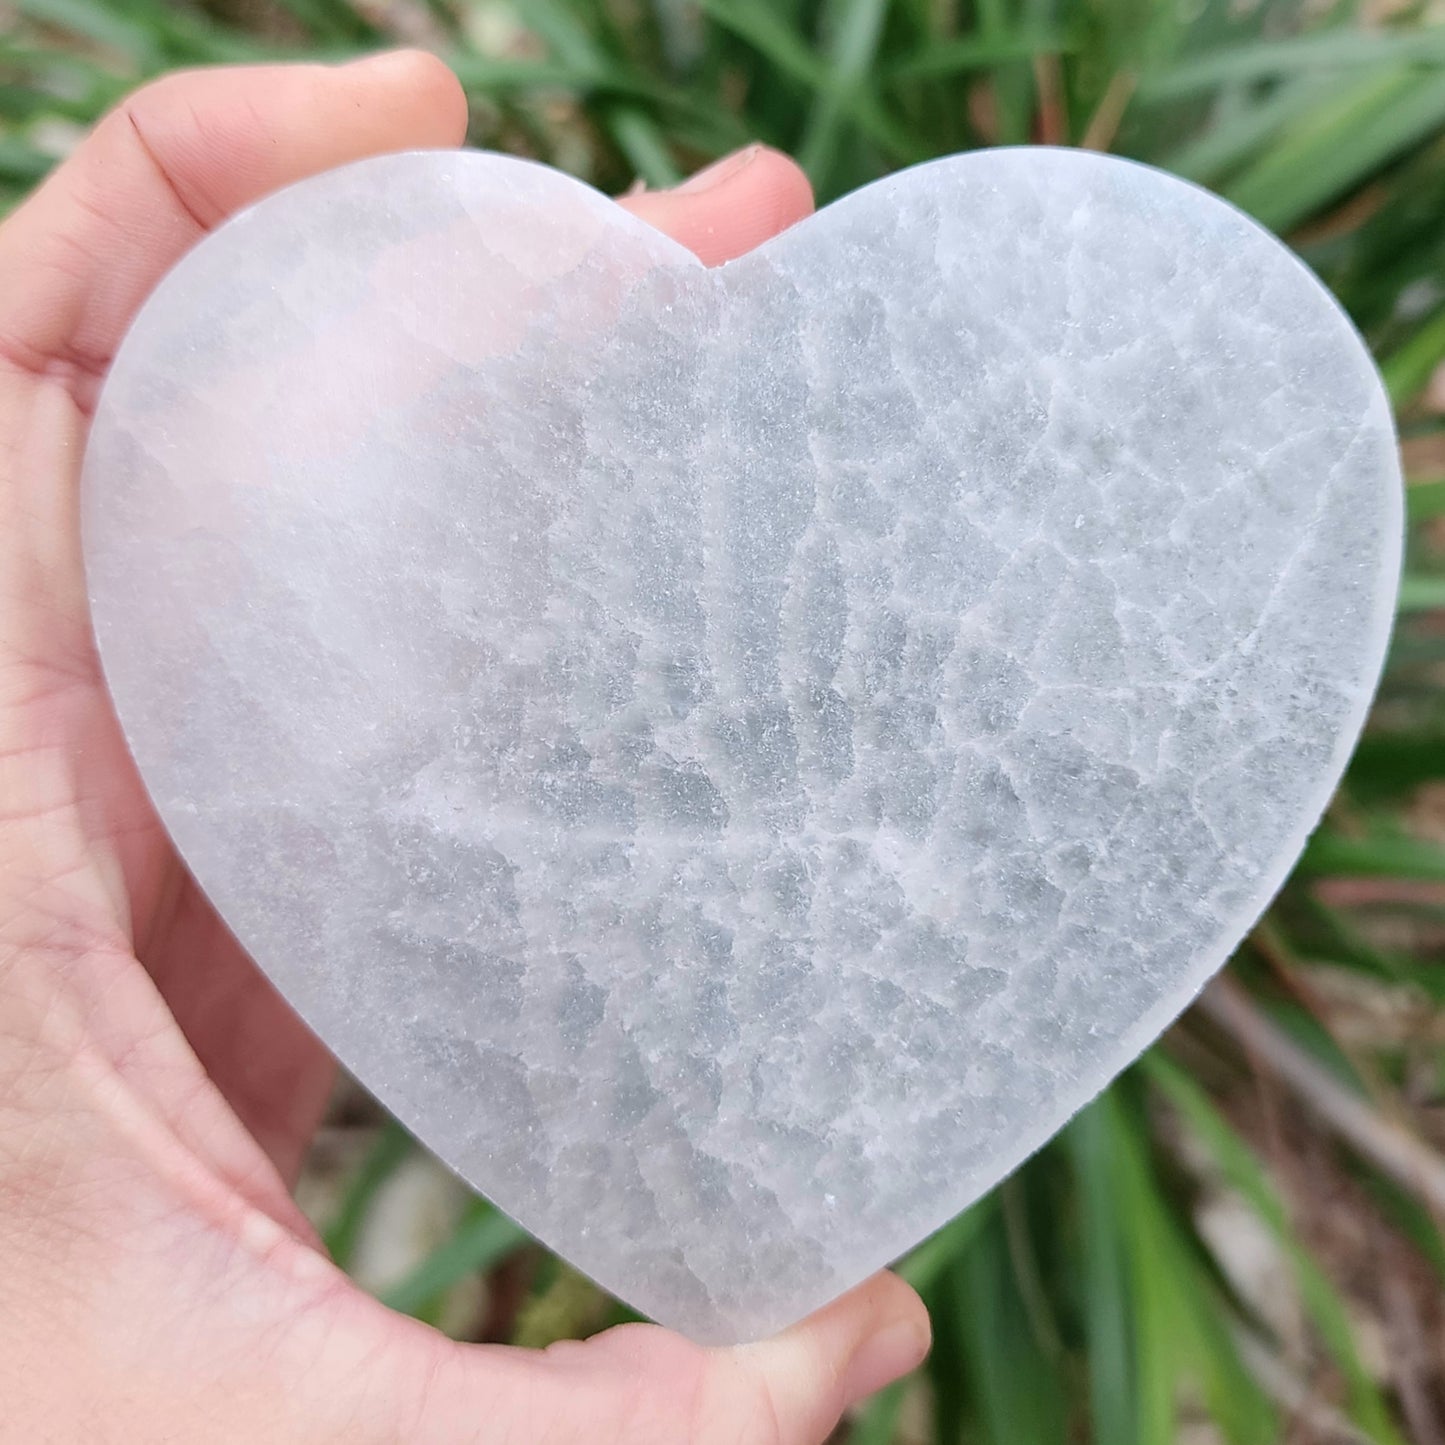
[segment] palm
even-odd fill
[[[4,723],[11,757],[33,760],[28,779],[38,795],[7,824],[45,822],[71,888],[72,917],[53,920],[103,938],[116,953],[129,952],[155,983],[147,1005],[141,979],[124,985],[136,998],[135,1030],[148,1044],[137,1056],[132,1040],[116,1038],[112,1053],[128,1061],[127,1080],[147,1105],[174,1126],[177,1109],[193,1109],[204,1092],[208,1111],[217,1105],[204,1074],[289,1185],[293,1181],[334,1073],[330,1057],[248,959],[189,875],[155,814],[127,750],[108,698],[85,615],[81,556],[63,509],[46,508],[43,498],[76,496],[75,451],[67,446],[63,467],[23,466],[12,479],[12,497],[36,499],[38,505],[19,508],[7,541],[27,557],[52,559],[44,592],[27,589],[6,617],[8,675],[18,687]],[[36,378],[19,419],[21,436],[34,436],[59,414],[84,422],[73,391],[62,379]],[[189,1060],[174,1038],[163,1072],[147,1068],[143,1060],[177,1025],[195,1056]],[[69,765],[51,769],[43,761],[61,759]],[[268,1199],[272,1213],[292,1212]],[[196,1077],[177,1079],[188,1063]]]
[[[203,1067],[243,1125],[271,1159],[287,1186],[293,1185],[335,1074],[332,1056],[307,1029],[240,948],[167,843],[161,866],[166,883],[162,900],[153,913],[148,941],[140,956]]]

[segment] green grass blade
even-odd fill
[[[1117,1193],[1117,1169],[1112,1099],[1106,1094],[1075,1118],[1064,1135],[1075,1167],[1081,1214],[1085,1325],[1087,1336],[1091,1410],[1095,1439],[1113,1445],[1140,1445],[1125,1228],[1127,1224]]]
[[[548,1256],[541,1260],[531,1274],[531,1289],[518,1308],[511,1327],[509,1342],[521,1348],[544,1349],[562,1340],[585,1338],[609,1326],[615,1315],[615,1301],[587,1277],[554,1257]]]
[[[1401,580],[1397,604],[1398,611],[1403,614],[1437,610],[1445,607],[1445,576],[1406,574]]]
[[[823,85],[815,97],[798,151],[798,159],[820,189],[826,186],[847,121],[873,64],[890,0],[839,0],[832,8],[832,42],[828,48],[827,67]]]
[[[1408,975],[1395,955],[1379,949],[1362,936],[1342,911],[1322,904],[1311,889],[1293,887],[1287,889],[1271,912],[1272,923],[1285,934],[1285,948],[1289,955],[1338,964],[1382,979],[1401,982]]]
[[[115,50],[126,56],[138,71],[146,72],[158,67],[164,58],[164,48],[154,30],[126,12],[127,7],[107,3],[103,0],[20,0],[18,9],[22,15],[75,36],[79,36]]]
[[[528,29],[545,43],[550,52],[559,60],[571,66],[596,71],[607,66],[608,56],[588,27],[576,17],[574,6],[554,0],[526,0],[526,4],[516,7],[516,15]]]
[[[1285,136],[1225,189],[1225,196],[1275,230],[1288,230],[1369,179],[1379,168],[1445,126],[1445,71],[1422,71],[1403,66],[1363,77]]]
[[[560,60],[502,60],[484,56],[465,50],[447,52],[445,58],[466,90],[474,93],[500,96],[531,90],[564,90],[579,94],[589,93],[605,84],[590,67]]]
[[[28,186],[41,179],[55,163],[55,158],[19,139],[0,135],[0,178],[9,183]]]
[[[1064,1352],[1057,1311],[1049,1292],[1030,1215],[1027,1183],[1040,1172],[1038,1166],[1007,1178],[997,1191],[1008,1256],[1019,1298],[1022,1303],[1038,1350],[1048,1361],[1057,1361]]]
[[[81,54],[55,50],[36,44],[19,43],[0,32],[0,64],[22,71],[28,84],[46,89],[75,85],[90,86],[98,84],[114,85],[120,83],[112,69]]]
[[[780,14],[775,6],[756,0],[700,0],[702,10],[715,23],[753,48],[782,74],[817,92],[826,89],[827,71],[814,49]]]
[[[979,1445],[1066,1445],[1069,1437],[1068,1391],[1057,1367],[1041,1351],[1012,1268],[1001,1215],[996,1210],[983,1231],[957,1261],[959,1333],[967,1348],[967,1367],[980,1424]]]
[[[1208,53],[1142,79],[1139,92],[1142,99],[1172,99],[1206,93],[1224,85],[1293,76],[1308,72],[1356,70],[1403,62],[1422,67],[1445,66],[1445,27],[1415,28],[1393,32],[1371,34],[1351,26],[1274,41],[1257,41]]]
[[[1406,490],[1407,519],[1412,526],[1445,515],[1445,478],[1432,478],[1428,480],[1413,481]]]
[[[224,26],[202,12],[154,0],[119,0],[116,4],[102,0],[20,0],[22,15],[117,51],[129,61],[129,79],[138,79],[172,65],[241,62],[283,57],[283,48],[236,29]]]
[[[1390,397],[1398,408],[1412,401],[1424,388],[1445,356],[1445,307],[1441,307],[1423,324],[1407,342],[1382,361],[1381,369]]]
[[[1371,877],[1394,877],[1445,882],[1445,850],[1434,844],[1398,833],[1382,834],[1357,838],[1322,830],[1311,839],[1300,860],[1299,872],[1308,875]]]
[[[383,34],[361,11],[346,0],[274,0],[279,7],[291,15],[317,42],[347,45],[375,44]]]
[[[1335,93],[1331,80],[1312,77],[1282,85],[1265,99],[1219,110],[1216,118],[1181,144],[1156,157],[1163,168],[1203,183],[1215,183],[1272,146],[1297,119],[1308,114]]]
[[[1145,1065],[1150,1080],[1160,1089],[1206,1148],[1232,1186],[1248,1201],[1274,1234],[1289,1259],[1301,1297],[1315,1331],[1339,1367],[1348,1387],[1350,1417],[1378,1445],[1404,1445],[1379,1391],[1359,1355],[1346,1306],[1317,1263],[1297,1239],[1284,1206],[1261,1163],[1216,1110],[1198,1084],[1157,1050],[1146,1056]]]
[[[972,1412],[969,1385],[964,1368],[967,1352],[967,1340],[962,1332],[963,1310],[958,1301],[960,1291],[959,1274],[955,1257],[931,1284],[923,1297],[931,1317],[933,1329],[933,1347],[924,1367],[932,1398],[933,1434],[938,1441],[963,1441],[972,1434]]]
[[[1392,1180],[1371,1168],[1365,1176],[1365,1184],[1387,1217],[1391,1218],[1434,1270],[1445,1288],[1445,1238],[1441,1231],[1441,1224],[1428,1208]]]
[[[1133,1200],[1132,1216],[1138,1228],[1131,1235],[1131,1257],[1141,1300],[1137,1324],[1146,1355],[1140,1394],[1143,1437],[1172,1445],[1175,1435],[1174,1388],[1178,1374],[1196,1379],[1212,1417],[1231,1445],[1275,1445],[1279,1423],[1272,1403],[1242,1361],[1234,1339],[1229,1305],[1207,1276],[1188,1241],[1178,1212],[1165,1201],[1150,1166],[1142,1139],[1135,1131],[1122,1137],[1120,1183]]]
[[[1126,1239],[1132,1301],[1131,1332],[1134,1343],[1135,1395],[1139,1439],[1143,1445],[1173,1445],[1176,1431],[1175,1389],[1178,1366],[1182,1352],[1176,1306],[1176,1280],[1171,1274],[1168,1246],[1149,1177],[1145,1148],[1121,1105],[1118,1093],[1110,1093],[1103,1102],[1114,1138],[1112,1151],[1116,1162],[1116,1187],[1121,1216],[1118,1223]]]
[[[548,46],[554,60],[599,88],[648,89],[625,58],[610,52],[587,25],[577,18],[576,7],[553,0],[531,0],[518,11],[526,26]],[[675,183],[681,176],[665,134],[646,110],[631,104],[613,104],[599,98],[597,103],[601,122],[636,173],[651,185],[663,186]]]
[[[333,1260],[342,1269],[350,1269],[359,1234],[377,1194],[411,1152],[413,1141],[407,1131],[395,1120],[387,1119],[344,1194],[334,1218],[323,1234],[323,1241]]]
[[[485,1201],[478,1199],[464,1214],[453,1235],[430,1254],[407,1277],[381,1294],[382,1302],[399,1312],[425,1318],[429,1318],[446,1292],[471,1275],[489,1270],[531,1241],[527,1233]]]
[[[1445,776],[1445,736],[1433,729],[1417,733],[1368,733],[1357,748],[1350,764],[1347,781],[1352,797],[1374,803],[1404,794],[1424,783]]]
[[[1011,61],[1028,61],[1039,55],[1067,55],[1078,49],[1077,44],[1064,30],[1031,30],[990,36],[970,36],[942,43],[928,45],[892,64],[887,71],[888,80],[915,80],[944,77],[982,70]]]
[[[982,1228],[994,1202],[988,1199],[975,1204],[916,1247],[896,1267],[897,1273],[918,1292],[925,1293],[932,1287],[960,1254],[969,1247]]]
[[[812,92],[825,93],[830,85],[830,73],[811,45],[764,0],[699,0],[703,10],[716,24],[753,48],[780,73]],[[856,128],[897,161],[910,162],[925,158],[927,151],[866,92],[855,94],[851,119]]]
[[[889,1445],[895,1438],[907,1385],[905,1381],[897,1381],[874,1396],[849,1423],[846,1439],[847,1445]]]
[[[682,179],[682,173],[673,158],[666,142],[651,119],[640,109],[629,106],[615,108],[609,118],[609,127],[615,140],[637,175],[653,188],[671,187]]]

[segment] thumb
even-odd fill
[[[823,1440],[843,1411],[917,1367],[927,1355],[932,1340],[929,1316],[917,1293],[898,1276],[885,1273],[875,1277],[774,1339],[734,1351],[740,1364],[762,1382],[770,1408],[780,1424],[780,1437],[784,1442]]]
[[[695,252],[707,265],[715,265],[741,255],[810,214],[813,208],[812,188],[804,172],[790,157],[757,143],[721,159],[672,190],[634,192],[622,198],[620,204]]]
[[[386,151],[460,145],[466,128],[466,102],[457,79],[440,60],[422,51],[397,51],[341,66],[285,65],[178,72],[140,89],[109,114],[69,160],[0,229],[0,275],[26,279],[0,297],[0,365],[68,380],[86,411],[132,316],[166,271],[209,230],[235,211],[287,184],[343,163]],[[812,211],[809,182],[793,161],[761,145],[721,160],[673,191],[635,194],[621,203],[713,264],[739,255]]]
[[[287,65],[178,72],[146,86],[121,103],[0,231],[0,275],[25,279],[25,285],[7,288],[0,306],[0,361],[69,380],[83,406],[87,403],[134,313],[164,273],[208,230],[260,196],[319,171],[379,152],[460,144],[467,111],[458,81],[440,61],[422,52],[394,52],[344,66]]]
[[[845,1410],[918,1366],[929,1351],[931,1332],[927,1313],[915,1291],[895,1275],[884,1273],[871,1279],[772,1339],[727,1349],[702,1350],[665,1331],[646,1326],[624,1327],[599,1336],[578,1349],[596,1352],[591,1367],[621,1378],[636,1404],[642,1440],[722,1445],[741,1440],[763,1445],[817,1445],[829,1436]],[[691,1400],[677,1390],[676,1382],[689,1365],[698,1373]],[[613,1383],[613,1408],[621,1393]]]
[[[894,1275],[881,1273],[773,1339],[726,1349],[707,1349],[654,1325],[622,1326],[583,1342],[564,1342],[537,1353],[506,1347],[451,1344],[425,1328],[393,1316],[372,1322],[388,1339],[387,1349],[372,1354],[387,1359],[387,1415],[405,1420],[407,1445],[494,1445],[498,1441],[524,1440],[556,1445],[596,1445],[617,1440],[632,1445],[822,1445],[848,1407],[917,1366],[928,1352],[930,1332],[927,1314],[915,1291]]]

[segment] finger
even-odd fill
[[[103,373],[133,314],[164,273],[207,231],[241,207],[288,183],[351,160],[393,150],[459,145],[466,126],[466,105],[458,81],[440,61],[424,53],[403,50],[339,67],[312,65],[226,68],[173,74],[138,91],[108,115],[76,152],[0,231],[0,275],[26,277],[26,286],[8,289],[0,309],[0,357],[24,368],[94,381]]]
[[[865,1282],[805,1320],[769,1340],[728,1349],[702,1350],[670,1332],[647,1326],[624,1327],[546,1356],[564,1369],[560,1398],[586,1399],[588,1412],[618,1428],[618,1437],[649,1445],[685,1439],[698,1445],[726,1445],[741,1439],[774,1445],[821,1445],[831,1434],[845,1410],[918,1366],[928,1352],[931,1335],[928,1315],[915,1291],[896,1276],[885,1272]],[[593,1382],[590,1401],[585,1386],[579,1393],[579,1373]]]
[[[310,173],[376,152],[458,143],[465,126],[465,102],[451,72],[429,56],[400,53],[345,67],[295,66],[216,70],[175,75],[142,90],[114,110],[36,195],[0,228],[0,575],[7,583],[0,647],[7,660],[0,700],[0,748],[25,786],[9,786],[7,815],[78,820],[46,827],[69,908],[100,919],[95,934],[110,939],[118,921],[157,917],[174,874],[155,847],[154,829],[137,809],[138,788],[112,717],[95,702],[96,670],[85,601],[73,478],[82,450],[84,422],[102,373],[131,316],[164,272],[209,228],[239,207]],[[166,991],[177,1019],[251,1126],[265,1121],[256,1062],[234,1040],[264,1038],[270,1058],[288,1042],[302,1049],[303,1028],[278,1004],[266,1015],[213,1006],[235,1066],[208,1048],[199,1006],[229,979],[242,988],[242,973],[203,951],[176,956],[176,987]],[[289,1218],[279,1181],[259,1180],[258,1156],[216,1094],[187,1085],[171,1124],[179,1138],[246,1197],[269,1200],[276,1218]],[[170,1027],[154,1028],[156,1002],[138,980],[126,994],[107,984],[95,1017],[128,1075],[194,1079],[193,1061]],[[326,1062],[313,1050],[298,1073],[275,1082],[274,1092],[293,1101],[297,1130],[326,1087]],[[204,918],[198,924],[183,943],[210,943]],[[264,1138],[284,1166],[290,1162],[277,1137]]]
[[[801,168],[787,156],[766,146],[754,145],[722,159],[673,190],[635,193],[621,198],[621,205],[691,249],[708,265],[716,265],[738,256],[813,213],[813,198],[810,183]]]
[[[761,1382],[784,1442],[811,1442],[826,1439],[842,1412],[918,1366],[928,1353],[932,1337],[928,1314],[916,1292],[896,1275],[883,1272],[773,1339],[735,1352],[742,1366]]]
[[[705,1349],[657,1326],[627,1325],[582,1342],[566,1342],[539,1353],[493,1346],[457,1346],[419,1335],[411,1322],[388,1317],[388,1395],[394,1408],[405,1412],[409,1445],[476,1445],[496,1439],[570,1441],[626,1439],[630,1445],[731,1445],[740,1440],[766,1445],[822,1445],[848,1407],[916,1367],[928,1352],[930,1334],[927,1314],[916,1293],[894,1275],[880,1274],[771,1340],[729,1349]]]

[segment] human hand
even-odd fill
[[[176,74],[134,95],[0,230],[0,1240],[0,1392],[4,1441],[231,1442],[463,1445],[467,1442],[799,1445],[822,1440],[846,1405],[914,1366],[927,1349],[928,1320],[915,1294],[893,1276],[879,1276],[772,1342],[707,1351],[654,1326],[631,1326],[540,1353],[458,1344],[371,1301],[329,1262],[288,1194],[332,1080],[332,1061],[240,951],[189,878],[148,803],[109,706],[90,634],[78,533],[78,474],[88,418],[111,357],[136,309],[173,261],[231,212],[283,184],[370,153],[460,144],[466,107],[455,78],[430,56],[402,52],[343,67],[283,67]],[[807,180],[784,156],[756,148],[672,192],[631,195],[622,203],[714,263],[747,250],[811,210]]]

